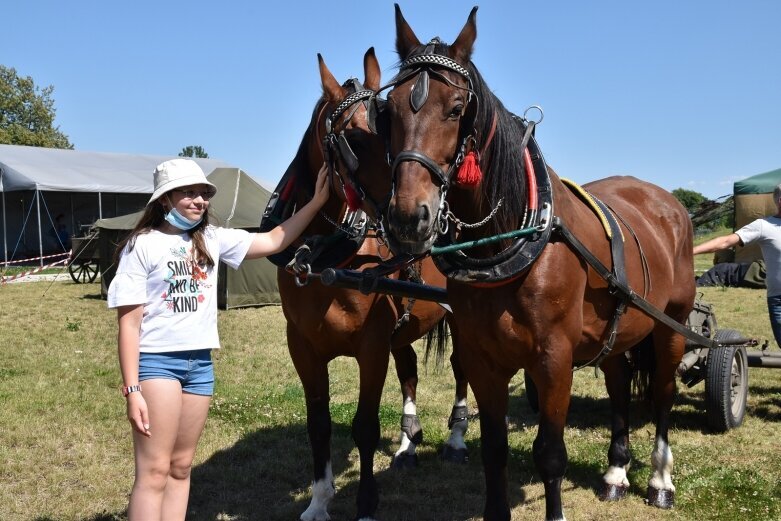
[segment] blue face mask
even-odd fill
[[[191,220],[183,216],[174,208],[169,212],[165,215],[165,220],[170,224],[178,229],[183,231],[187,231],[197,226],[203,219],[202,217],[196,220]]]

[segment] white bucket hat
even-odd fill
[[[188,159],[174,159],[163,162],[156,167],[153,175],[154,181],[154,192],[147,204],[150,204],[168,191],[185,186],[203,184],[210,186],[216,191],[217,187],[207,179],[203,171],[195,161]]]

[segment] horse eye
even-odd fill
[[[457,119],[459,118],[463,115],[464,107],[463,105],[459,104],[452,109],[448,117],[451,119]]]

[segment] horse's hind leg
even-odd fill
[[[625,495],[629,485],[627,474],[631,461],[631,453],[629,447],[629,405],[631,397],[631,368],[625,355],[622,354],[608,358],[600,365],[605,374],[606,385],[611,405],[611,439],[608,455],[609,468],[603,477],[603,488],[599,495],[600,499],[604,501],[614,501],[622,499]]]
[[[450,360],[455,382],[456,392],[454,404],[448,422],[448,426],[450,430],[450,435],[443,448],[442,457],[447,462],[463,464],[468,463],[468,451],[464,439],[468,426],[468,417],[467,398],[468,382],[465,376],[456,351],[454,347]]]
[[[403,410],[401,421],[400,447],[396,452],[391,463],[391,467],[396,469],[417,467],[418,462],[416,447],[422,442],[423,436],[422,428],[416,412],[416,392],[418,380],[417,365],[417,355],[411,345],[406,345],[392,351],[401,388],[403,401]]]
[[[306,398],[307,418],[307,429],[312,453],[314,473],[312,488],[312,498],[309,506],[299,518],[303,521],[329,521],[328,506],[335,494],[334,481],[332,471],[330,448],[331,430],[331,420],[329,408],[329,380],[327,361],[320,359],[309,342],[289,323],[287,328],[288,346],[291,357],[303,386]]]

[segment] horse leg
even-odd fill
[[[388,367],[390,349],[381,350],[381,342],[376,340],[382,336],[378,336],[363,346],[358,358],[360,377],[360,386],[357,410],[352,425],[352,437],[359,451],[360,461],[360,476],[357,500],[357,520],[366,521],[372,520],[379,503],[379,493],[373,471],[374,457],[379,441],[380,434],[379,407],[382,390]],[[391,335],[385,334],[386,340]]]
[[[611,439],[608,455],[609,468],[603,477],[603,488],[599,495],[601,501],[617,501],[624,497],[629,487],[627,472],[631,463],[631,453],[629,447],[629,405],[631,397],[631,368],[626,357],[622,354],[605,359],[601,366],[605,376],[606,385],[611,405]]]
[[[672,481],[673,457],[669,444],[668,436],[671,411],[675,392],[675,372],[684,351],[684,339],[679,335],[675,334],[665,326],[657,326],[653,332],[656,363],[656,369],[652,383],[656,427],[654,448],[651,457],[653,471],[648,483],[647,500],[649,504],[661,508],[668,509],[674,507],[674,500],[675,488]]]
[[[484,512],[484,521],[509,521],[511,517],[507,494],[508,481],[507,474],[508,448],[508,438],[506,418],[509,399],[508,386],[510,377],[498,371],[479,354],[479,350],[460,350],[461,366],[464,370],[474,394],[479,411],[481,434],[481,449],[486,487],[486,498]],[[457,348],[457,339],[454,335],[454,348]]]
[[[563,435],[569,405],[572,380],[572,357],[560,356],[555,360],[554,355],[563,355],[566,351],[566,343],[561,342],[552,344],[542,351],[547,354],[534,366],[529,368],[530,375],[538,390],[540,411],[538,433],[533,444],[533,460],[544,484],[546,505],[546,521],[559,521],[564,519],[561,497],[561,487],[567,464],[567,453]]]
[[[329,378],[326,360],[319,359],[311,345],[289,322],[287,328],[288,348],[293,362],[303,386],[306,398],[307,416],[307,430],[312,452],[314,475],[312,487],[312,497],[309,507],[301,514],[300,521],[329,521],[328,506],[335,494],[330,452],[331,422],[329,407]]]
[[[464,439],[468,426],[468,419],[467,396],[468,382],[465,376],[455,349],[453,349],[450,359],[456,386],[455,401],[448,422],[448,426],[450,430],[450,435],[443,448],[442,457],[447,462],[463,464],[468,463],[468,451]]]
[[[415,468],[418,464],[418,458],[416,452],[417,445],[421,444],[423,439],[422,428],[416,412],[416,390],[418,381],[417,366],[417,356],[411,344],[392,350],[403,399],[403,413],[401,419],[401,425],[400,446],[392,460],[391,469]]]

